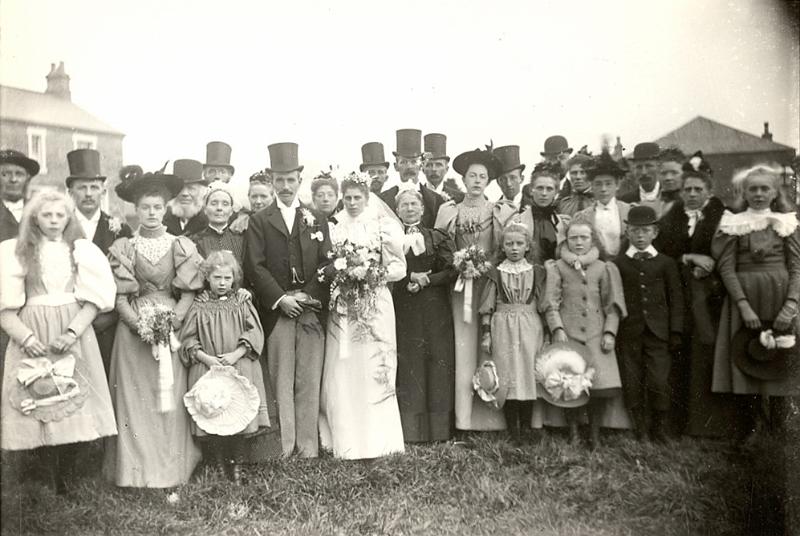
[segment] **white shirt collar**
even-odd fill
[[[632,245],[630,245],[626,251],[626,256],[633,258],[636,253],[641,251]],[[655,257],[658,253],[652,244],[650,246],[641,252],[648,253],[652,256],[650,257]]]
[[[654,189],[650,192],[645,192],[640,185],[639,189],[640,199],[642,201],[650,201],[650,202],[658,200],[660,195],[660,183],[656,181]]]
[[[616,197],[612,197],[607,204],[605,204],[598,200],[596,204],[596,210],[610,210],[612,211],[617,209],[617,202]]]
[[[296,195],[291,205],[287,206],[278,198],[276,198],[276,202],[278,207],[281,211],[285,211],[292,210],[299,208],[300,204],[299,200]]]
[[[2,202],[11,213],[18,222],[21,220],[22,213],[24,208],[24,200],[20,198],[20,200],[12,202],[13,201],[2,200]]]
[[[95,213],[91,218],[86,218],[84,214],[79,210],[75,209],[75,214],[77,218],[81,224],[92,224],[96,225],[99,221],[101,214],[101,210],[98,208]]]
[[[509,200],[503,195],[500,199],[504,201],[509,201],[514,205],[518,207],[520,206],[522,198],[522,192],[520,191],[515,195],[513,199]]]
[[[443,192],[443,190],[445,181],[444,179],[439,183],[438,187],[434,187],[431,183],[426,180],[425,184],[427,188],[438,194],[444,193]]]

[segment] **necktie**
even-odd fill
[[[692,236],[695,230],[697,223],[699,220],[702,212],[698,209],[694,210],[686,209],[685,212],[688,218],[688,232],[689,236]]]
[[[643,261],[647,259],[651,258],[651,254],[647,252],[645,252],[639,251],[634,254],[634,259],[636,260]]]
[[[405,225],[405,233],[408,234],[420,233],[419,226],[419,224],[411,224],[409,225]]]

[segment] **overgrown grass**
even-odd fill
[[[120,490],[104,483],[96,476],[80,478],[66,497],[57,496],[41,482],[27,482],[19,487],[3,486],[2,534],[258,534],[262,535],[333,534],[399,534],[660,535],[711,534],[718,536],[743,534],[750,500],[752,469],[747,457],[725,443],[684,439],[666,447],[635,442],[620,434],[607,437],[606,446],[594,452],[569,446],[561,436],[548,436],[540,443],[519,447],[493,436],[477,436],[471,448],[447,444],[409,447],[407,454],[375,461],[344,462],[325,457],[318,460],[280,460],[246,470],[247,484],[237,487],[227,482],[218,470],[201,467],[192,483],[176,490],[180,498],[174,505],[167,501],[168,490]]]

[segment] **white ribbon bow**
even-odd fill
[[[464,296],[463,307],[463,315],[465,323],[471,323],[472,310],[473,278],[464,278],[460,274],[454,286],[454,292],[463,292]]]
[[[404,253],[408,253],[409,249],[411,249],[414,255],[422,255],[425,251],[425,244],[424,235],[419,232],[404,234],[403,245]]]
[[[70,400],[81,392],[77,383],[73,378],[76,359],[71,353],[54,362],[45,357],[35,358],[23,358],[20,362],[20,367],[17,373],[17,380],[26,387],[41,378],[52,377],[59,394],[38,399],[26,398],[20,402],[20,410],[26,415],[30,414],[35,408],[50,406],[62,401]]]
[[[181,344],[175,336],[173,331],[170,331],[170,339],[169,344],[162,343],[151,345],[151,351],[153,356],[158,362],[159,412],[166,413],[175,410],[175,403],[173,393],[174,379],[174,375],[172,367],[172,352],[176,351],[180,348]]]
[[[580,397],[583,392],[588,393],[592,385],[591,377],[590,373],[581,374],[565,373],[557,370],[550,373],[545,379],[544,386],[548,393],[556,400],[572,401]]]

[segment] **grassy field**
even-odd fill
[[[772,520],[769,474],[777,472],[770,461],[719,442],[684,439],[666,447],[635,442],[621,434],[609,436],[605,446],[594,452],[569,446],[561,436],[548,436],[540,443],[519,447],[500,437],[477,437],[471,447],[444,445],[410,447],[407,454],[370,462],[342,462],[331,459],[278,461],[247,470],[247,483],[239,487],[229,484],[217,470],[201,466],[191,484],[176,490],[178,501],[169,503],[167,490],[121,490],[101,482],[97,474],[81,477],[67,496],[56,496],[46,485],[30,479],[19,486],[4,485],[2,500],[2,534],[241,534],[276,535],[317,534],[410,534],[663,535],[712,534],[716,536],[753,534],[753,526],[769,527],[753,517],[754,499],[762,503],[757,509]]]

